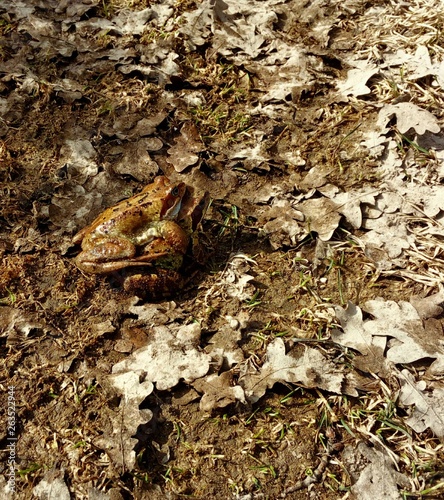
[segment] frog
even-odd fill
[[[124,290],[134,295],[153,298],[170,296],[175,291],[182,289],[189,280],[189,268],[184,271],[183,266],[184,258],[188,257],[199,264],[203,263],[203,253],[200,245],[197,231],[209,205],[210,199],[208,192],[196,195],[192,187],[187,187],[186,193],[182,201],[178,216],[174,222],[176,237],[179,232],[185,235],[187,244],[178,251],[178,247],[171,247],[168,240],[160,237],[149,244],[144,251],[152,255],[164,253],[166,254],[152,262],[155,268],[152,272],[137,272],[127,271],[123,284]],[[172,224],[169,230],[173,231]]]
[[[133,266],[152,265],[152,261],[168,255],[173,249],[178,255],[185,252],[189,242],[189,238],[185,231],[173,221],[180,215],[181,204],[187,188],[184,182],[171,182],[164,176],[158,176],[153,182],[145,187],[140,193],[122,201],[116,205],[107,209],[88,226],[77,233],[72,240],[74,244],[81,244],[82,250],[76,258],[75,263],[82,271],[95,274],[104,274]],[[148,251],[144,251],[150,243],[156,241],[162,241],[163,245],[155,245]]]

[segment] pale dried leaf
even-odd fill
[[[176,305],[174,302],[165,302],[161,304],[147,303],[138,304],[139,300],[137,297],[131,297],[127,302],[127,308],[128,312],[136,317],[138,321],[147,326],[152,326],[165,324],[173,318],[174,312]]]
[[[429,75],[433,75],[435,72],[434,66],[431,60],[428,48],[424,45],[418,45],[414,54],[407,52],[403,49],[398,49],[396,52],[384,54],[384,60],[387,66],[391,67],[398,66],[403,66],[404,71],[408,78],[413,80],[422,78]]]
[[[84,225],[89,221],[91,212],[97,214],[102,206],[102,193],[95,191],[87,193],[83,187],[79,185],[71,185],[65,184],[65,190],[59,192],[52,197],[51,202],[52,203],[49,207],[49,219],[57,226],[63,228],[64,232],[68,232],[72,233],[77,229]]]
[[[394,116],[396,116],[397,123],[397,127],[400,133],[404,134],[413,128],[418,135],[422,135],[429,131],[435,133],[440,133],[440,127],[437,118],[430,112],[421,108],[415,104],[410,102],[403,102],[396,104],[387,104],[379,111],[378,124],[381,130],[384,130],[390,120]]]
[[[436,79],[441,89],[444,89],[444,60],[442,61],[436,65]]]
[[[254,293],[255,287],[250,282],[255,278],[247,272],[250,270],[250,263],[255,263],[252,259],[242,254],[236,254],[230,258],[230,260],[219,282],[219,286],[222,286],[226,294],[232,298],[241,301],[250,300]]]
[[[60,151],[60,154],[67,170],[69,177],[75,177],[77,183],[82,184],[85,182],[88,177],[96,175],[98,173],[97,154],[90,141],[83,139],[69,140],[68,138],[65,142]]]
[[[187,383],[202,377],[209,371],[211,357],[197,349],[201,331],[198,323],[177,327],[155,326],[147,345],[135,351],[128,357],[112,367],[112,374],[107,378],[112,386],[122,397],[119,409],[121,416],[116,418],[111,418],[113,426],[113,434],[96,439],[96,445],[103,447],[115,463],[121,467],[132,468],[135,462],[134,446],[138,443],[136,439],[131,438],[136,432],[138,425],[147,423],[152,417],[152,413],[148,410],[139,410],[139,405],[153,390],[155,383],[158,390],[164,390],[174,387],[183,378]]]
[[[258,215],[259,222],[263,225],[262,232],[267,235],[273,248],[277,249],[283,246],[290,246],[294,245],[307,234],[308,229],[303,227],[305,225],[300,223],[304,221],[304,214],[295,207],[299,207],[298,201],[304,197],[312,195],[312,193],[305,195],[301,194],[298,198],[290,197],[287,195],[276,196],[272,201],[271,206],[264,208]]]
[[[91,324],[91,328],[95,336],[100,336],[105,334],[114,332],[116,329],[113,325],[110,319],[106,319],[108,320],[99,323],[95,323]]]
[[[407,302],[386,301],[381,298],[375,300],[367,301],[364,305],[364,309],[376,319],[363,320],[361,309],[350,302],[345,310],[338,307],[336,313],[344,331],[332,330],[332,339],[339,344],[355,349],[361,353],[354,361],[355,366],[364,371],[379,373],[383,376],[387,376],[388,370],[387,362],[405,364],[428,358],[439,360],[444,359],[444,350],[441,345],[442,333],[442,326],[432,319],[423,322],[415,308]]]
[[[315,231],[323,241],[328,241],[332,236],[339,224],[341,217],[338,211],[338,205],[327,198],[318,198],[305,201],[298,206],[299,210],[305,215],[305,227],[307,232]]]
[[[86,20],[77,22],[76,25],[77,30],[82,31],[92,31],[101,30],[118,36],[134,34],[141,35],[143,32],[147,23],[153,15],[152,9],[148,8],[140,11],[132,11],[124,9],[120,10],[118,14],[110,19],[94,17]]]
[[[444,210],[444,186],[427,186],[427,193],[424,197],[424,211],[427,216],[431,217],[435,217],[440,211]]]
[[[433,75],[436,71],[430,57],[429,50],[425,45],[419,45],[416,49],[415,53],[407,62],[408,77],[411,79],[420,79],[426,76]]]
[[[100,435],[93,440],[94,446],[105,451],[114,465],[121,473],[134,468],[136,461],[136,452],[133,450],[139,441],[133,437],[136,433],[139,426],[147,424],[151,420],[153,415],[151,411],[147,409],[139,410],[137,402],[122,398],[119,408],[113,411],[107,408],[103,408],[102,412],[107,414],[108,418],[108,424],[102,435]]]
[[[196,50],[197,46],[201,46],[205,44],[211,33],[213,10],[212,2],[206,0],[201,2],[198,8],[190,12],[185,12],[180,16],[179,20],[180,27],[179,32],[183,34],[189,50],[192,51]]]
[[[123,153],[122,157],[115,162],[114,161],[113,168],[114,172],[121,175],[130,175],[141,182],[148,183],[152,180],[159,171],[159,165],[153,160],[148,152],[151,143],[150,139],[146,139],[141,139],[136,143],[130,143],[121,148]]]
[[[152,393],[154,386],[150,380],[145,380],[145,374],[143,370],[137,367],[135,371],[127,371],[109,376],[113,386],[117,389],[119,394],[123,396],[123,401],[136,409],[144,399]]]
[[[365,95],[371,93],[371,89],[367,85],[368,80],[373,76],[379,72],[377,67],[369,66],[371,67],[366,67],[349,70],[347,74],[347,80],[337,83],[337,87],[341,95],[345,97],[350,95],[357,96]]]
[[[153,14],[153,10],[149,8],[138,11],[121,10],[118,15],[113,18],[112,20],[116,27],[124,34],[132,34],[140,35],[143,33],[145,26],[152,16]]]
[[[387,138],[384,134],[383,136],[380,131],[370,130],[364,134],[364,139],[361,143],[362,146],[366,147],[369,151],[370,156],[374,158],[379,158],[383,154],[386,149]]]
[[[270,156],[266,153],[265,148],[266,150],[265,144],[258,142],[253,146],[244,147],[244,145],[238,148],[234,148],[233,152],[230,152],[230,159],[248,159],[247,169],[257,168],[265,162],[267,162],[270,160]]]
[[[1,306],[0,309],[0,338],[5,337],[7,345],[13,345],[24,341],[33,332],[47,332],[54,333],[51,327],[37,319],[34,314],[29,313],[13,307]]]
[[[77,82],[70,79],[65,78],[56,82],[58,83],[53,84],[53,88],[57,95],[61,97],[68,103],[72,104],[76,100],[80,100],[83,96],[83,86]]]
[[[336,186],[328,185],[318,189],[319,191],[330,199],[336,204],[338,212],[344,215],[353,227],[357,229],[361,227],[362,221],[362,215],[361,204],[364,203],[371,205],[375,205],[375,198],[379,193],[373,189],[358,189],[347,192],[339,192],[339,190]]]
[[[262,367],[258,369],[256,373],[246,373],[239,378],[239,385],[244,389],[247,400],[253,403],[259,400],[265,393],[268,388],[272,388],[276,382],[297,383],[309,388],[320,388],[340,395],[346,391],[347,379],[342,367],[336,365],[321,354],[318,350],[306,347],[302,353],[295,350],[286,353],[285,344],[281,338],[277,338],[268,345],[266,355],[266,361]],[[356,395],[357,391],[350,387],[351,393]]]
[[[70,500],[71,496],[68,488],[64,480],[64,470],[52,469],[45,473],[43,478],[32,490],[33,494],[40,500]]]
[[[343,460],[352,481],[351,491],[355,497],[361,500],[373,500],[377,499],[392,500],[399,500],[401,492],[398,487],[407,488],[411,485],[406,476],[396,471],[395,465],[386,450],[381,447],[371,447],[361,441],[357,446],[347,445],[343,453]]]
[[[265,39],[261,32],[261,25],[266,25],[272,15],[272,20],[276,20],[276,14],[273,12],[256,3],[253,6],[251,0],[244,0],[237,2],[230,0],[223,1],[215,0],[214,5],[214,23],[213,27],[218,37],[225,38],[229,49],[238,48],[253,59],[258,56]]]
[[[29,228],[24,236],[24,237],[17,238],[14,244],[14,251],[16,252],[25,253],[30,252],[38,248],[43,248],[44,244],[44,238],[40,232],[33,228]]]
[[[11,15],[12,15],[18,20],[23,19],[27,19],[34,11],[36,7],[29,5],[29,3],[24,1],[18,0],[2,0],[2,8]]]
[[[283,189],[281,185],[277,184],[271,184],[271,185],[267,183],[263,186],[256,192],[252,193],[253,198],[252,201],[259,204],[268,202],[271,199],[281,194]]]
[[[366,218],[363,220],[362,227],[370,230],[361,237],[363,242],[368,244],[385,250],[392,259],[399,257],[403,252],[403,250],[408,249],[414,241],[414,237],[408,231],[406,225],[398,214],[384,214],[380,217],[376,219]]]
[[[199,341],[201,330],[197,322],[196,323],[180,327],[155,326],[153,332],[147,345],[135,351],[127,358],[113,366],[111,380],[114,386],[122,391],[126,389],[126,378],[121,378],[126,374],[137,373],[141,375],[140,383],[149,382],[155,383],[158,390],[164,390],[174,387],[183,378],[187,383],[204,376],[209,371],[210,356],[202,352],[196,347]]]
[[[361,356],[356,356],[353,361],[354,365],[362,371],[378,373],[385,376],[388,372],[387,363],[384,354],[387,340],[383,337],[373,337],[369,331],[365,328],[361,309],[349,301],[346,308],[336,307],[336,316],[342,327],[342,331],[333,328],[331,335],[332,340],[343,346],[351,348],[361,353]]]
[[[381,163],[379,169],[382,177],[392,178],[400,175],[400,170],[404,161],[400,158],[398,146],[397,142],[394,140],[388,140],[384,153],[381,159]]]
[[[274,249],[278,249],[285,245],[288,246],[295,245],[305,232],[301,224],[288,214],[283,214],[283,216],[274,219],[266,223],[263,228],[263,232],[268,236],[270,243]]]
[[[429,428],[433,431],[435,435],[441,438],[444,438],[444,389],[442,386],[428,389],[425,381],[416,382],[411,374],[405,369],[398,375],[401,386],[399,397],[400,403],[406,406],[414,406],[411,410],[411,415],[404,421],[417,432],[422,432]]]
[[[298,187],[303,190],[306,191],[319,188],[323,186],[327,183],[327,177],[328,173],[323,168],[319,166],[315,166],[310,169],[299,183]]]
[[[190,166],[196,164],[199,159],[199,153],[205,149],[205,147],[201,140],[196,126],[191,122],[187,122],[181,127],[180,135],[176,138],[174,146],[168,149],[169,158],[167,158],[168,163],[172,164],[177,172],[181,172]]]
[[[384,55],[384,59],[385,65],[390,67],[399,66],[403,65],[409,62],[412,58],[412,54],[407,52],[403,49],[399,49],[395,52],[386,52]]]
[[[431,320],[423,322],[415,308],[408,302],[385,301],[381,298],[368,301],[364,304],[365,310],[374,316],[374,320],[365,321],[365,329],[373,336],[380,336],[397,339],[390,342],[386,356],[389,362],[407,364],[425,358],[435,359],[444,357],[444,350],[441,345],[442,333],[442,327],[437,325]]]
[[[241,330],[246,327],[246,321],[251,317],[247,311],[240,311],[235,318],[229,316],[225,318],[228,322],[218,327],[217,332],[209,339],[209,343],[205,350],[209,353],[214,360],[219,358],[219,365],[225,369],[230,368],[236,364],[240,364],[244,359],[244,355],[239,343],[242,338],[242,334]]]
[[[435,318],[441,315],[444,309],[443,307],[444,303],[444,291],[441,290],[435,294],[423,298],[419,297],[411,297],[410,302],[423,320],[431,318]]]
[[[204,393],[200,402],[200,409],[203,411],[209,411],[218,408],[223,408],[234,402],[246,403],[244,391],[240,385],[233,385],[233,371],[229,370],[220,374],[211,374],[202,379],[197,380],[191,385],[199,392]]]

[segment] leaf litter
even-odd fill
[[[70,416],[80,422],[98,420],[98,429],[55,422],[38,436],[43,443],[53,438],[62,465],[52,473],[28,472],[35,461],[47,462],[33,450],[31,432],[19,444],[22,494],[39,479],[33,495],[43,498],[54,488],[64,497],[70,487],[78,499],[97,493],[111,499],[111,490],[121,486],[139,499],[145,494],[200,494],[255,498],[262,494],[276,497],[297,489],[279,458],[303,416],[295,411],[294,422],[281,424],[282,440],[272,443],[244,437],[240,447],[249,464],[248,481],[237,476],[226,460],[219,483],[198,478],[196,490],[175,469],[192,466],[181,450],[181,425],[190,436],[204,419],[223,410],[232,423],[246,412],[246,428],[262,407],[261,433],[274,430],[262,402],[285,387],[317,394],[328,427],[356,440],[345,446],[342,457],[348,476],[325,454],[325,462],[341,484],[357,496],[368,497],[384,477],[386,498],[443,487],[426,473],[415,479],[408,469],[415,461],[441,463],[443,429],[442,224],[443,216],[442,99],[444,51],[436,35],[439,28],[439,2],[369,6],[357,1],[331,3],[270,0],[263,2],[205,1],[198,4],[105,2],[54,2],[53,9],[6,0],[1,7],[0,130],[5,200],[1,215],[0,250],[7,264],[1,278],[1,335],[5,340],[5,379],[36,394],[37,421],[20,411],[26,430],[45,420],[52,410],[41,390],[69,406],[70,396],[80,405]],[[213,275],[201,276],[195,293],[170,303],[142,304],[136,299],[117,301],[115,284],[72,274],[70,236],[105,208],[134,192],[161,172],[210,191],[213,201],[205,227],[216,243]],[[332,498],[328,476],[320,472],[320,481],[311,485],[318,498]],[[214,464],[237,452],[227,446],[209,454]],[[82,469],[67,449],[81,439]],[[177,425],[177,443],[173,444],[161,412]],[[37,352],[39,341],[54,348],[54,357]],[[100,386],[108,398],[95,403],[92,388]],[[206,470],[196,439],[193,460]],[[361,397],[369,405],[348,418]],[[135,479],[123,484],[119,476],[136,471]],[[184,390],[176,408],[167,400]],[[47,294],[52,288],[62,295],[52,303]],[[277,476],[269,462],[273,460],[282,468]],[[173,445],[178,459],[169,468]],[[88,479],[104,473],[105,482]],[[396,289],[395,280],[404,280],[404,288]],[[136,474],[147,473],[147,486]],[[260,473],[250,473],[259,462]]]

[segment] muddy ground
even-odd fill
[[[439,156],[416,137],[434,133],[436,153],[442,113],[433,71],[403,84],[387,77],[384,55],[400,48],[386,33],[400,33],[410,55],[423,43],[438,61],[443,45],[439,18],[428,19],[433,34],[418,41],[417,24],[425,19],[420,5],[399,7],[387,2],[315,2],[293,1],[197,2],[8,0],[0,6],[0,252],[2,259],[0,276],[2,492],[14,498],[139,499],[164,498],[315,499],[365,498],[366,482],[387,483],[379,498],[418,497],[438,498],[442,487],[443,454],[440,424],[412,427],[408,400],[398,401],[401,382],[387,367],[373,370],[355,361],[358,351],[332,334],[342,325],[338,309],[376,299],[399,303],[439,294],[442,263],[441,223],[443,206],[428,208],[425,191],[417,190],[415,212],[385,201],[388,168],[402,170],[406,184],[421,176],[421,188],[439,189],[444,175]],[[123,292],[120,274],[90,275],[79,270],[73,261],[80,249],[71,242],[73,235],[109,206],[140,191],[159,174],[210,193],[212,202],[199,231],[206,255],[202,264],[187,262],[185,288],[158,300],[138,298]],[[386,150],[370,155],[368,143],[382,107],[409,101],[425,109],[437,120],[399,132],[394,112],[386,119],[388,141],[375,142]],[[284,359],[303,359],[304,373],[277,375],[265,371],[276,346],[285,346]],[[370,224],[376,212],[399,213],[411,225],[402,235]],[[407,367],[418,381],[434,359],[433,355],[393,362],[399,372]],[[148,345],[155,373],[147,366],[126,364]],[[434,331],[442,343],[442,310],[432,315]],[[438,228],[425,244],[423,214]],[[441,390],[439,369],[431,378],[432,390]],[[125,391],[117,381],[119,373],[129,377]],[[374,71],[354,62],[374,60]],[[400,162],[392,161],[393,143]]]

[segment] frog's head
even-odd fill
[[[186,187],[185,183],[181,182],[175,182],[177,183],[172,183],[166,186],[165,193],[162,200],[162,207],[160,213],[160,220],[173,220],[177,218],[181,209],[182,201],[186,191]]]
[[[186,232],[190,234],[194,232],[203,218],[209,205],[210,201],[209,193],[205,192],[203,193],[195,194],[193,188],[188,187],[182,200],[180,209],[177,218],[177,222]]]

